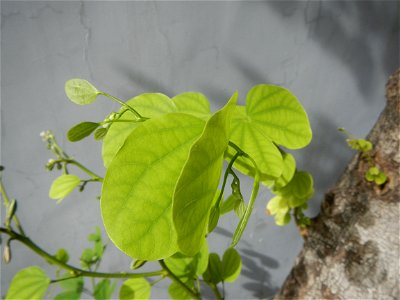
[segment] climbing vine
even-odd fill
[[[41,137],[55,156],[45,165],[48,170],[62,172],[50,186],[49,197],[60,202],[74,190],[84,191],[86,184],[95,183],[101,185],[100,207],[105,231],[114,245],[132,259],[131,272],[103,273],[97,271],[106,247],[99,228],[87,237],[93,246],[84,250],[80,259],[81,267],[68,265],[69,255],[66,249],[61,249],[55,254],[49,254],[28,238],[16,214],[16,201],[9,198],[1,183],[1,192],[7,212],[1,233],[9,237],[4,248],[4,260],[11,261],[11,241],[17,240],[47,260],[56,270],[54,280],[37,265],[18,271],[11,283],[5,299],[26,298],[42,298],[50,294],[52,285],[59,284],[64,291],[56,295],[54,299],[79,299],[84,292],[96,299],[110,299],[116,287],[114,278],[125,278],[119,293],[120,299],[142,299],[150,297],[151,287],[167,277],[171,280],[168,291],[172,299],[201,299],[202,285],[209,285],[217,299],[224,299],[225,283],[235,281],[241,270],[241,258],[235,247],[239,242],[248,222],[260,188],[269,188],[275,196],[267,203],[267,211],[274,216],[277,225],[286,225],[293,217],[299,226],[308,226],[311,220],[303,214],[313,193],[313,179],[309,173],[297,169],[294,156],[286,150],[301,149],[310,143],[312,134],[307,115],[297,98],[287,89],[277,86],[264,84],[256,85],[248,92],[245,105],[238,105],[238,92],[234,93],[220,110],[211,113],[209,102],[202,93],[186,92],[171,98],[159,93],[147,93],[139,95],[125,102],[96,88],[86,80],[73,79],[66,82],[65,91],[68,98],[78,105],[88,105],[100,98],[107,98],[120,104],[120,110],[111,113],[101,121],[87,121],[74,125],[67,133],[68,141],[77,142],[91,135],[102,143],[102,156],[105,169],[104,177],[94,173],[62,150],[51,131],[42,132]],[[222,216],[233,212],[237,217],[237,225],[229,248],[221,255],[209,252],[207,237],[213,232]],[[239,172],[253,178],[253,190],[247,202],[242,195]],[[153,272],[138,272],[144,264],[159,265]],[[83,178],[75,174],[75,168],[83,171],[87,177]],[[91,289],[85,286],[84,276],[91,279]]]

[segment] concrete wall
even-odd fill
[[[18,214],[29,236],[51,253],[63,246],[71,252],[72,263],[78,265],[80,252],[90,244],[85,237],[97,225],[102,225],[98,200],[99,186],[93,185],[83,194],[75,192],[59,205],[48,198],[48,189],[56,174],[46,172],[44,165],[51,156],[39,136],[40,131],[52,129],[67,152],[98,173],[104,174],[101,161],[101,144],[90,138],[78,144],[67,143],[65,134],[72,125],[84,120],[99,121],[117,106],[107,101],[99,101],[89,107],[79,107],[66,99],[63,87],[66,80],[73,77],[86,78],[101,89],[126,100],[143,92],[162,92],[171,96],[187,90],[201,91],[211,99],[213,109],[220,108],[235,90],[239,90],[242,103],[249,88],[258,83],[271,83],[285,86],[294,92],[307,110],[314,133],[314,141],[306,148],[296,153],[299,167],[311,171],[315,177],[316,193],[309,215],[316,215],[323,192],[333,185],[353,153],[346,146],[343,136],[335,130],[342,126],[361,138],[366,135],[385,105],[384,88],[387,78],[399,65],[399,2],[306,1],[296,2],[121,2],[1,1],[1,164],[5,166],[4,180],[8,193],[19,200]],[[280,287],[303,243],[294,225],[278,228],[264,210],[271,193],[262,188],[249,226],[238,249],[243,256],[243,273],[235,284],[226,284],[227,297],[236,299],[268,298]],[[35,264],[42,266],[53,276],[55,272],[33,253],[14,242],[12,264],[1,266],[1,295],[4,295],[13,276],[21,268]],[[228,246],[235,224],[234,219],[224,218],[221,225],[210,239],[211,251],[221,251]],[[101,270],[108,271],[128,270],[130,259],[113,247],[110,241]],[[158,284],[152,291],[152,298],[167,298],[166,283]],[[242,180],[248,191],[251,180]]]

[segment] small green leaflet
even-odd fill
[[[136,299],[140,300],[149,299],[150,297],[151,287],[149,283],[146,279],[142,278],[133,278],[126,280],[122,285],[120,290],[119,297],[120,300],[131,300]]]
[[[123,146],[112,161],[106,173],[103,185],[101,201],[101,208],[104,225],[109,236],[116,246],[128,255],[141,260],[156,260],[168,257],[177,252],[176,235],[172,221],[172,201],[174,189],[188,156],[191,147],[201,134],[205,125],[205,121],[189,115],[178,113],[172,113],[146,121],[129,135]]]
[[[27,299],[43,299],[44,296],[50,283],[50,279],[44,271],[40,267],[36,266],[32,266],[21,270],[16,274],[12,280],[6,296],[4,300]]]
[[[222,263],[222,276],[223,280],[227,282],[231,282],[235,281],[240,274],[241,270],[242,264],[241,258],[238,252],[233,248],[228,248],[225,252],[223,256]]]
[[[171,297],[172,300],[173,300],[192,299],[191,295],[179,284],[173,281],[170,285],[168,289],[168,292]],[[185,282],[183,283],[187,284],[189,283]]]
[[[85,80],[81,79],[71,79],[66,82],[65,87],[65,92],[68,98],[73,102],[80,105],[85,105],[93,103],[101,92],[96,89],[92,84]]]
[[[100,126],[100,124],[99,123],[91,122],[82,122],[74,126],[67,132],[67,136],[68,140],[72,142],[76,142],[79,141],[88,136]]]
[[[222,273],[223,275],[222,267],[222,263],[217,253],[210,253],[209,258],[208,266],[206,270],[203,275],[203,279],[207,282],[214,283],[212,284],[217,284],[223,280]]]
[[[105,300],[110,299],[114,291],[116,286],[116,282],[110,283],[112,282],[108,279],[104,279],[99,282],[96,285],[94,289],[94,294],[95,300]]]
[[[75,175],[67,174],[63,174],[54,180],[50,188],[49,195],[50,198],[56,200],[61,200],[67,196],[69,194],[79,185],[81,181],[79,177]]]
[[[175,188],[173,204],[173,220],[178,237],[178,242],[179,250],[184,254],[191,256],[198,252],[204,240],[208,225],[209,214],[221,175],[223,163],[223,156],[229,141],[229,132],[230,120],[239,94],[235,93],[224,107],[213,115],[207,122],[203,132],[190,149],[189,157],[183,169]]]

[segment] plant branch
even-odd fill
[[[148,119],[142,116],[133,108],[129,105],[119,99],[118,98],[108,94],[104,92],[101,92],[99,93],[117,102],[122,106],[128,109],[129,110],[137,117],[138,121],[144,121]]]
[[[10,202],[9,198],[7,194],[1,178],[0,176],[0,192],[2,196],[4,201],[4,205],[7,210],[9,208]],[[13,218],[12,218],[15,223],[16,226],[21,235],[25,236],[25,233],[17,216],[14,214]]]
[[[157,276],[166,276],[166,271],[162,270],[150,272],[136,273],[129,273],[123,272],[117,273],[113,273],[93,272],[80,269],[73,266],[65,263],[59,260],[41,248],[32,241],[28,237],[21,235],[14,231],[0,226],[0,233],[8,234],[12,239],[17,240],[29,248],[47,261],[57,266],[70,272],[76,276],[74,277],[83,277],[106,278],[137,278]]]
[[[220,293],[216,284],[210,284],[210,286],[212,289],[212,290],[214,293],[217,299],[218,300],[224,300],[224,299]]]

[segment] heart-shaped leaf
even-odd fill
[[[107,233],[116,246],[130,256],[142,260],[156,260],[168,257],[177,252],[176,235],[172,221],[172,201],[174,189],[183,167],[188,157],[191,146],[197,140],[204,128],[205,121],[186,114],[172,113],[146,121],[128,136],[123,146],[112,161],[106,173],[103,185],[101,204],[102,217]]]

